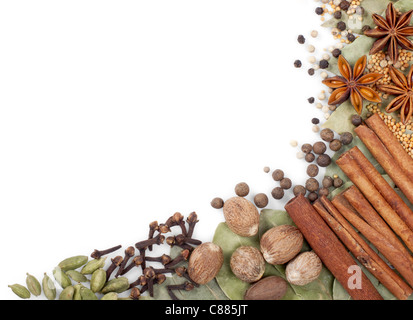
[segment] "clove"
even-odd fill
[[[167,290],[172,300],[179,300],[173,291],[178,290],[182,290],[189,291],[194,289],[194,285],[190,282],[189,283],[188,281],[184,283],[179,285],[171,285],[167,286]]]
[[[163,265],[165,265],[171,262],[172,258],[168,255],[164,254],[162,256],[156,257],[150,257],[146,256],[145,259],[146,261],[159,262]]]
[[[156,278],[156,274],[153,268],[151,267],[147,267],[149,268],[144,269],[144,276],[146,277],[147,281],[148,288],[149,294],[152,298],[153,296],[153,291],[154,279]]]
[[[130,282],[129,289],[130,289],[140,285],[141,286],[143,286],[147,284],[147,280],[145,276],[144,275],[140,275],[137,280],[131,283]]]
[[[175,270],[175,272],[179,277],[183,277],[190,281],[195,287],[199,287],[199,284],[198,284],[191,279],[188,273],[186,268],[182,266],[181,267],[177,267]]]
[[[125,255],[121,264],[115,276],[116,278],[120,275],[121,275],[129,259],[134,256],[135,252],[135,248],[131,246],[125,250]]]
[[[152,239],[155,232],[159,230],[159,226],[157,221],[154,221],[149,224],[149,232],[148,239]],[[150,245],[149,244],[148,248],[151,252],[152,250],[152,245]]]
[[[111,275],[116,268],[122,263],[123,259],[123,257],[121,256],[116,256],[116,257],[111,259],[111,264],[108,268],[106,272],[106,281],[108,281]]]
[[[166,241],[167,244],[172,247],[174,246],[178,246],[182,248],[182,249],[186,249],[192,251],[194,248],[190,245],[186,243],[178,244],[175,236],[171,236],[167,238]]]
[[[198,218],[197,214],[194,212],[191,212],[187,218],[186,222],[188,223],[188,230],[186,236],[186,237],[191,238],[192,238],[195,226],[198,221],[199,221]]]
[[[180,235],[175,236],[175,242],[179,245],[187,244],[198,245],[202,244],[202,241],[195,239],[193,239],[182,234],[178,234]]]
[[[138,266],[142,265],[144,259],[139,255],[139,256],[134,257],[134,258],[130,264],[126,267],[123,270],[120,275],[123,275],[127,273],[133,268],[136,266],[138,267]]]
[[[123,246],[119,245],[105,250],[99,250],[95,249],[93,253],[92,252],[91,257],[95,259],[99,259],[103,256],[114,252],[121,248]]]
[[[153,284],[161,284],[166,280],[166,276],[163,274],[157,274],[154,279]],[[148,291],[148,284],[146,283],[140,288],[141,293],[144,293],[147,289]]]
[[[165,239],[165,238],[162,234],[158,234],[157,236],[151,239],[144,240],[136,243],[135,246],[138,249],[145,249],[149,246],[155,244],[159,245],[163,243]]]
[[[139,300],[139,299],[141,295],[141,291],[137,287],[133,287],[131,290],[129,297],[133,300]]]
[[[175,266],[182,261],[184,261],[188,259],[190,253],[188,249],[183,249],[180,254],[169,263],[164,266],[168,269],[169,269]]]
[[[167,225],[169,229],[174,226],[180,226],[182,232],[185,236],[187,233],[187,229],[186,231],[185,223],[183,220],[184,218],[182,214],[178,212],[177,212],[169,218],[168,219],[165,223],[166,227]]]

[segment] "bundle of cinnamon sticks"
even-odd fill
[[[339,157],[336,163],[354,184],[331,200],[324,196],[311,205],[304,197],[297,197],[288,203],[285,208],[313,249],[320,257],[323,262],[347,291],[353,299],[363,299],[376,300],[382,298],[367,278],[362,279],[363,284],[361,288],[355,289],[348,285],[350,275],[348,269],[354,261],[348,251],[398,299],[405,300],[413,293],[413,212],[394,189],[382,176],[376,168],[356,146]],[[354,130],[373,156],[403,193],[409,201],[413,203],[413,159],[408,155],[378,114],[375,114]],[[380,257],[364,239],[368,241],[380,252]],[[328,250],[325,246],[326,242],[330,243]]]

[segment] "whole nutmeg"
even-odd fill
[[[224,217],[229,228],[235,233],[241,236],[247,237],[254,236],[258,232],[259,220],[259,213],[257,209],[252,202],[244,198],[240,197],[234,197],[225,201],[223,208]]]
[[[223,264],[224,258],[222,249],[217,245],[211,242],[205,242],[194,249],[190,256],[187,270],[190,278],[195,282],[199,284],[205,284],[214,279],[220,270]]]
[[[241,280],[250,283],[258,281],[263,276],[265,269],[265,261],[261,253],[257,248],[250,246],[241,246],[235,250],[231,256],[230,263],[230,267],[235,276]]]
[[[270,276],[261,279],[250,287],[246,292],[244,296],[244,300],[279,300],[285,295],[288,288],[288,285],[286,281],[280,277],[276,276]]]
[[[300,286],[305,285],[317,279],[322,271],[322,263],[319,257],[312,251],[304,252],[300,254],[295,258],[287,264],[286,271],[286,278],[289,283]]]
[[[303,243],[303,236],[297,227],[290,225],[280,225],[272,228],[265,232],[260,241],[261,251],[265,260],[269,263],[274,265],[286,263],[296,256],[300,251],[302,247]]]

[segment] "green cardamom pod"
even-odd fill
[[[83,286],[82,287],[80,290],[80,294],[82,298],[82,300],[98,300],[98,299],[94,292],[88,288]]]
[[[50,278],[45,272],[44,275],[42,282],[42,285],[44,294],[48,300],[55,300],[56,298],[56,290],[55,286],[53,282]]]
[[[126,291],[129,287],[129,282],[127,278],[125,277],[120,277],[118,278],[113,279],[109,281],[108,281],[101,291],[104,295],[105,294],[109,292],[113,292],[120,293]]]
[[[79,255],[80,256],[76,256],[68,258],[62,261],[58,264],[58,267],[64,271],[73,270],[78,268],[84,265],[88,262],[88,257]]]
[[[80,293],[80,289],[83,287],[82,284],[77,284],[73,286],[74,288],[74,293],[73,300],[82,300],[82,297]]]
[[[105,264],[106,257],[102,257],[104,258],[94,259],[90,261],[82,268],[80,272],[83,274],[93,274],[93,272],[100,268],[103,268]]]
[[[28,299],[31,297],[31,293],[30,292],[27,288],[22,285],[18,284],[14,284],[12,285],[8,285],[9,288],[18,296],[23,299]]]
[[[53,275],[58,284],[64,289],[67,287],[72,285],[71,279],[69,278],[61,268],[57,267],[53,270]]]
[[[33,295],[38,296],[41,294],[41,286],[40,282],[33,276],[28,273],[27,272],[26,283],[28,289]]]
[[[88,280],[85,275],[81,274],[79,271],[75,270],[69,270],[65,272],[73,281],[78,282],[87,282]]]
[[[90,283],[90,289],[94,292],[100,292],[103,287],[105,286],[106,280],[106,272],[104,269],[100,268],[93,272]]]
[[[74,295],[75,291],[74,286],[68,286],[60,293],[59,300],[73,300]]]
[[[106,294],[99,300],[118,300],[118,294],[114,292],[110,292]]]

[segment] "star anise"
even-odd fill
[[[378,86],[378,89],[386,93],[397,96],[397,97],[392,100],[386,108],[385,111],[391,113],[400,110],[401,123],[406,124],[409,120],[413,113],[413,66],[411,66],[410,70],[407,77],[400,71],[393,67],[390,67],[389,74],[394,84],[395,85],[382,85]]]
[[[329,78],[323,81],[324,84],[333,89],[335,89],[330,96],[328,103],[331,105],[339,105],[350,98],[351,103],[359,115],[361,113],[363,106],[363,99],[373,102],[381,102],[381,99],[378,93],[368,86],[373,84],[380,79],[384,75],[376,73],[370,73],[363,75],[367,62],[367,57],[365,56],[358,59],[353,70],[347,60],[341,55],[338,57],[338,67],[342,76],[337,76]]]
[[[373,45],[370,51],[370,56],[382,50],[387,46],[387,50],[390,58],[395,64],[398,60],[399,52],[399,46],[404,49],[409,50],[413,50],[413,43],[406,37],[413,36],[413,27],[409,27],[413,13],[413,9],[407,12],[398,17],[392,2],[390,2],[386,10],[386,18],[374,13],[372,17],[377,26],[376,28],[364,31],[364,34],[369,37],[378,38]]]

